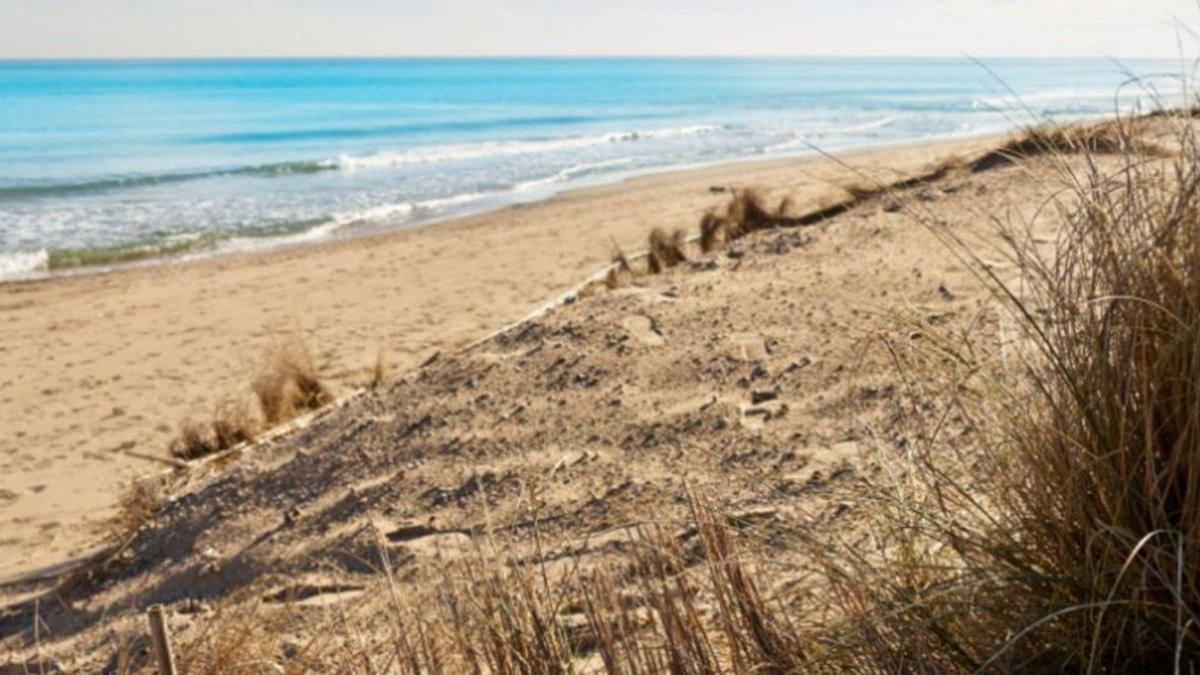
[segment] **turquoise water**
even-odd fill
[[[1149,105],[1133,86],[1116,92],[1129,75],[1103,60],[1002,60],[987,63],[1020,97],[1021,106],[982,67],[967,60],[812,59],[450,59],[83,62],[0,62],[0,278],[24,277],[74,266],[298,242],[417,223],[523,200],[538,199],[571,186],[679,166],[810,153],[813,145],[832,151],[877,144],[1000,131],[1035,118],[1069,119],[1110,114],[1119,106]],[[1178,70],[1170,63],[1132,62],[1124,66],[1142,75]]]

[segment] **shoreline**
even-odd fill
[[[0,356],[6,364],[0,383],[0,403],[12,412],[0,424],[0,517],[10,524],[3,536],[15,553],[0,563],[0,579],[82,554],[94,540],[93,530],[110,512],[123,482],[160,467],[129,453],[163,456],[182,419],[207,417],[222,397],[245,391],[266,347],[289,335],[300,335],[311,345],[323,376],[339,392],[365,382],[380,350],[396,374],[416,365],[434,352],[462,346],[523,316],[608,263],[614,242],[624,250],[639,250],[653,227],[695,229],[703,211],[725,203],[729,195],[710,193],[710,186],[761,187],[770,199],[791,198],[797,210],[807,212],[847,197],[841,186],[862,180],[837,162],[821,156],[725,163],[698,169],[664,171],[600,185],[576,187],[541,201],[515,205],[423,226],[286,248],[0,284]],[[990,150],[1005,134],[855,151],[838,157],[883,181],[920,172],[943,158]]]
[[[51,270],[37,270],[7,278],[0,277],[0,288],[11,285],[50,282],[65,278],[98,276],[161,266],[200,264],[224,258],[270,254],[276,252],[338,244],[342,242],[390,236],[406,231],[437,226],[517,208],[549,202],[580,191],[619,186],[644,179],[743,165],[769,165],[782,162],[788,163],[829,161],[830,157],[848,161],[859,155],[888,150],[916,149],[928,145],[1004,138],[1019,131],[1018,127],[1002,132],[945,134],[918,139],[907,139],[852,146],[839,150],[811,149],[793,154],[783,153],[770,157],[738,158],[615,172],[546,191],[532,191],[527,199],[515,198],[516,192],[509,193],[497,203],[473,208],[469,207],[405,223],[351,225],[313,236],[321,226],[284,235],[260,237],[232,235],[218,241],[214,247],[176,254],[149,254],[126,261],[111,263],[73,265]],[[154,245],[132,245],[82,250],[86,251],[133,250]],[[247,246],[228,250],[221,250],[221,243],[238,240],[249,242]],[[42,249],[35,252],[15,252],[5,255],[49,256],[53,251]],[[1070,124],[1101,119],[1089,117],[1066,122]],[[162,247],[169,248],[172,244],[163,242]],[[204,232],[195,236],[202,240]],[[73,251],[65,248],[54,251]]]

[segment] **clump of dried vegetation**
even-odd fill
[[[380,348],[377,353],[372,372],[371,377],[367,385],[368,389],[372,391],[378,390],[386,381],[389,369],[388,359],[384,350]]]
[[[171,455],[179,460],[190,461],[224,451],[254,439],[261,430],[262,422],[253,412],[249,404],[242,399],[228,398],[217,404],[210,422],[205,424],[190,420],[184,422],[177,437],[172,443],[170,449]]]
[[[717,250],[728,243],[757,231],[793,224],[793,219],[788,217],[787,212],[791,203],[785,197],[776,208],[770,208],[759,191],[752,189],[735,190],[723,213],[709,211],[702,218],[700,224],[700,246],[702,251],[707,253]]]
[[[121,563],[122,557],[139,532],[151,522],[161,507],[166,490],[163,479],[132,480],[121,490],[114,514],[101,523],[100,532],[107,546],[65,577],[58,585],[57,592],[59,596],[68,599],[92,587],[107,576]]]
[[[1137,119],[1129,119],[1121,123],[1103,122],[1091,124],[1065,125],[1051,124],[1028,129],[1025,133],[970,163],[971,170],[977,172],[985,171],[1000,166],[1009,165],[1024,159],[1046,155],[1066,155],[1083,153],[1092,156],[1104,155],[1145,156],[1163,157],[1167,154],[1165,150],[1146,140],[1133,125],[1139,124]]]
[[[628,285],[632,280],[634,275],[632,266],[628,258],[623,251],[614,243],[615,248],[612,257],[612,264],[604,280],[604,284],[607,289],[612,290]]]
[[[251,384],[258,401],[264,418],[268,425],[275,425],[293,418],[302,413],[320,408],[332,401],[332,396],[320,379],[312,354],[305,342],[295,339],[275,345],[268,351],[261,371]]]
[[[695,528],[682,539],[652,529],[631,533],[630,546],[603,568],[559,574],[490,539],[481,540],[473,552],[445,565],[435,585],[402,593],[385,563],[386,600],[340,611],[335,625],[315,632],[319,637],[302,645],[288,672],[495,673],[499,675],[560,675],[577,672],[639,673],[798,672],[812,664],[788,606],[772,603],[759,589],[752,566],[737,542],[738,536],[720,515],[698,505]],[[193,673],[231,673],[250,664],[270,666],[278,661],[278,630],[237,630],[240,620],[216,623],[180,648]],[[257,608],[252,619],[257,624],[285,626],[288,608]],[[688,569],[695,556],[704,556],[706,566]]]
[[[1052,149],[1083,153],[1085,168],[1062,176],[1073,191],[1065,229],[1053,251],[1041,250],[1027,230],[1015,226],[1004,233],[1021,278],[1004,281],[973,255],[971,246],[942,229],[950,248],[975,265],[1010,315],[1021,339],[1005,358],[989,359],[946,340],[937,352],[911,362],[926,369],[948,364],[959,393],[950,403],[982,431],[960,467],[948,462],[947,443],[933,437],[907,474],[919,478],[879,499],[881,526],[896,544],[885,564],[840,568],[844,594],[859,608],[855,637],[848,650],[863,665],[913,664],[928,672],[1191,672],[1200,666],[1200,465],[1200,148],[1192,125],[1180,120],[1173,126],[1180,153],[1169,160],[1146,161],[1127,120],[1107,125],[1103,144],[1092,135]],[[1097,155],[1120,152],[1108,162]],[[1032,132],[1030,143],[1047,138]],[[866,587],[855,576],[876,582]]]
[[[684,231],[678,229],[669,235],[662,228],[656,228],[649,234],[648,267],[651,274],[658,274],[687,260],[687,236]]]
[[[786,213],[790,206],[789,200],[783,199],[776,209],[769,208],[759,192],[752,189],[735,189],[729,202],[721,213],[713,209],[702,216],[698,237],[692,238],[684,229],[677,229],[669,233],[661,228],[655,228],[649,233],[644,268],[638,269],[618,247],[612,258],[612,265],[602,284],[610,290],[629,285],[639,276],[660,274],[691,259],[690,252],[697,243],[700,253],[706,254],[717,250],[726,244],[756,231],[798,223]]]
[[[192,461],[236,447],[257,437],[265,426],[278,425],[308,411],[316,410],[332,401],[333,397],[321,379],[307,344],[298,338],[272,345],[266,352],[263,364],[251,384],[258,410],[254,410],[252,404],[241,398],[227,398],[218,403],[210,421],[202,423],[191,420],[185,421],[170,448],[171,455],[182,461]],[[386,369],[381,351],[375,366],[372,388],[382,381]]]

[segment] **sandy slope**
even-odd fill
[[[882,197],[813,227],[755,234],[725,250],[627,288],[587,297],[459,356],[450,353],[321,418],[307,429],[244,455],[225,471],[180,477],[173,498],[104,582],[62,598],[41,616],[54,636],[40,647],[69,666],[94,670],[142,631],[136,610],[156,601],[169,604],[183,645],[213,622],[212,606],[267,596],[304,584],[379,589],[375,527],[383,533],[408,599],[435,586],[442,559],[466,548],[486,523],[527,542],[533,514],[561,564],[597,564],[622,545],[626,525],[649,522],[673,532],[687,523],[689,490],[708,494],[724,513],[741,514],[749,542],[778,562],[792,554],[788,533],[844,529],[856,516],[856,504],[837,488],[843,479],[876,471],[880,453],[903,452],[921,410],[875,337],[920,340],[881,315],[895,310],[943,330],[972,330],[979,340],[995,338],[997,319],[979,282],[923,227]],[[171,369],[183,376],[182,354],[191,354],[187,387],[154,377],[156,359],[124,357],[146,377],[143,405],[156,405],[154,418],[127,402],[123,433],[162,442],[127,419],[139,413],[156,422],[211,400],[201,384],[232,387],[238,380],[233,352],[252,353],[278,323],[295,319],[311,330],[344,382],[368,359],[362,345],[385,344],[409,362],[435,347],[451,346],[518,314],[603,261],[609,233],[631,248],[655,224],[693,226],[700,209],[726,200],[707,191],[711,183],[760,184],[812,204],[845,174],[829,164],[791,162],[651,178],[422,231],[298,252],[7,289],[7,302],[42,297],[42,303],[8,311],[51,322],[49,307],[138,301],[126,322],[143,330],[141,351],[175,355]],[[988,232],[990,218],[1031,218],[1052,190],[1047,171],[1004,166],[978,175],[965,170],[904,193],[904,204],[957,233]],[[0,618],[0,647],[31,655],[34,603],[14,603]],[[329,614],[301,605],[275,659],[324,630]],[[961,144],[861,156],[913,170]],[[79,344],[123,344],[112,333],[76,328],[63,335]],[[1052,238],[1057,215],[1043,209],[1034,230]],[[9,586],[8,593],[36,598],[48,585]],[[115,476],[115,452],[94,461]],[[218,327],[204,317],[233,315]],[[115,388],[95,397],[118,401]],[[97,365],[124,359],[95,356]]]
[[[206,418],[219,398],[244,388],[265,347],[285,333],[302,332],[318,352],[323,372],[343,390],[363,381],[381,348],[397,370],[411,367],[433,351],[461,345],[519,317],[606,263],[614,239],[628,250],[640,248],[650,227],[694,227],[703,210],[725,199],[708,191],[712,185],[765,185],[778,197],[791,196],[800,210],[845,195],[835,186],[856,180],[847,169],[829,161],[781,160],[659,175],[570,193],[542,204],[523,206],[433,227],[308,248],[0,287],[0,580],[81,554],[93,545],[92,525],[109,515],[118,487],[131,477],[163,468],[126,454],[130,451],[162,456],[178,424],[186,417]],[[987,142],[979,139],[860,153],[846,157],[859,167],[874,167],[882,177],[917,171],[938,157],[975,151]]]

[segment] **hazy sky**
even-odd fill
[[[299,55],[655,54],[820,55],[1045,55],[1178,56],[1176,20],[1200,28],[1200,10],[1194,0],[0,0],[0,58],[97,56],[108,57]],[[1200,41],[1185,32],[1185,54],[1196,54]]]

